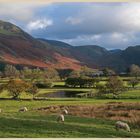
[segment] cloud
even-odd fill
[[[128,33],[119,33],[116,32],[112,33],[108,33],[97,35],[82,35],[75,37],[77,38],[67,39],[61,39],[61,41],[67,42],[67,43],[75,45],[73,46],[86,45],[98,45],[104,47],[108,49],[115,49],[113,48],[123,49],[127,47],[136,44],[134,45],[138,44],[138,41],[140,44],[139,38],[140,34]]]
[[[72,25],[76,25],[82,23],[83,19],[82,19],[75,17],[68,17],[68,19],[67,17],[65,21],[67,21],[65,22],[71,24]]]
[[[34,15],[33,11],[35,10],[35,7],[27,5],[18,5],[10,4],[12,5],[8,4],[0,4],[0,18],[4,20],[9,20],[7,21],[11,20],[15,20],[23,22],[26,21],[30,20],[33,16]]]
[[[0,3],[0,19],[12,22],[21,27],[31,34],[36,37],[61,40],[66,41],[74,45],[96,44],[108,48],[124,48],[130,45],[140,44],[140,39],[139,41],[140,35],[140,3],[51,3],[55,1],[55,0],[39,0],[27,0],[23,1],[23,0],[19,1],[15,0],[15,3],[6,3],[7,0],[0,0],[0,2],[3,1],[3,3]]]
[[[48,27],[49,26],[53,25],[53,21],[49,19],[42,19],[38,20],[32,21],[27,24],[27,28],[29,31],[33,30],[44,29]]]
[[[50,15],[51,15],[54,21],[54,25],[52,30],[52,28],[48,28],[47,33],[43,32],[45,33],[43,34],[48,34],[53,37],[63,38],[67,39],[74,38],[80,35],[92,35],[105,33],[118,32],[127,32],[136,31],[140,30],[138,22],[140,14],[137,16],[134,14],[136,10],[140,11],[139,7],[134,4],[107,4],[103,3],[103,4],[92,3],[78,4],[80,3],[75,4],[71,3],[72,4],[56,4],[57,6],[54,10]]]
[[[102,3],[94,3],[76,4],[70,3],[72,4],[58,4],[57,6],[51,14],[53,17],[54,22],[54,26],[52,27],[48,27],[47,30],[34,32],[34,35],[37,36],[37,35],[48,38],[61,40],[65,41],[74,45],[78,45],[93,44],[97,44],[107,48],[124,48],[130,45],[139,44],[140,44],[140,42],[137,35],[140,31],[140,7],[139,9],[140,4],[138,3],[115,3],[108,3],[110,4]]]

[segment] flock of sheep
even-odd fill
[[[118,130],[123,129],[129,132],[130,132],[130,128],[128,124],[124,122],[120,121],[117,121],[115,124],[115,129]],[[64,123],[65,119],[64,120],[64,115],[67,115],[68,114],[68,110],[66,109],[62,109],[58,115],[57,116],[57,122],[61,122]],[[19,109],[19,112],[27,112],[28,111],[27,107],[23,107]],[[0,113],[2,111],[0,108]]]

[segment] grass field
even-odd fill
[[[94,98],[49,98],[46,100],[24,100],[27,99],[31,99],[33,96],[24,93],[19,97],[23,100],[8,100],[11,96],[10,97],[7,91],[3,91],[0,95],[1,100],[0,101],[0,108],[2,109],[2,113],[0,113],[0,137],[16,137],[29,138],[33,137],[38,138],[48,137],[55,138],[55,137],[59,138],[63,137],[67,138],[71,138],[75,137],[78,138],[87,137],[106,138],[108,137],[113,138],[118,137],[116,138],[123,137],[140,137],[140,128],[136,128],[132,127],[132,132],[127,132],[123,130],[117,131],[113,128],[116,121],[112,120],[108,120],[99,118],[91,118],[81,117],[69,115],[65,116],[65,122],[64,124],[56,122],[56,114],[48,114],[45,112],[36,110],[37,108],[46,107],[52,105],[91,105],[96,106],[103,105],[110,102],[136,103],[140,102],[140,90],[130,90],[120,94],[118,99],[113,99],[111,94],[102,99]],[[38,95],[46,94],[51,93],[58,91],[81,92],[87,92],[94,89],[84,88],[64,88],[64,82],[54,82],[55,88],[40,89]],[[29,111],[22,113],[18,112],[19,108],[24,107],[22,106],[26,106],[29,110]],[[6,83],[6,79],[0,82],[2,83]],[[8,99],[3,99],[7,97]]]
[[[81,137],[101,137],[99,138],[106,137],[140,137],[140,133],[136,130],[135,129],[133,133],[124,132],[126,131],[120,132],[116,132],[116,131],[113,126],[114,122],[113,121],[109,121],[98,119],[81,118],[77,117],[69,116],[66,117],[66,122],[63,124],[58,124],[56,121],[56,116],[49,116],[33,114],[34,113],[30,114],[19,115],[9,116],[5,116],[7,117],[1,116],[0,119],[1,119],[0,124],[1,125],[0,130],[0,136],[3,137],[29,137],[29,138],[34,137],[40,137],[38,138],[45,137],[51,137],[56,138],[67,137],[65,138],[72,137],[70,138],[76,137],[80,138]]]
[[[72,116],[69,115],[65,117],[65,122],[64,124],[60,124],[56,122],[56,115],[52,114],[53,115],[48,115],[44,112],[41,112],[33,110],[33,109],[44,106],[48,105],[57,104],[66,104],[69,102],[65,101],[0,101],[0,107],[4,110],[0,115],[0,137],[113,137],[140,137],[139,129],[134,129],[131,133],[123,131],[117,131],[114,129],[114,125],[115,121],[100,119],[87,118]],[[20,113],[18,111],[19,107],[26,105],[29,109],[30,110],[28,112]],[[81,104],[83,103],[79,101],[80,105]]]

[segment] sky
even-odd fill
[[[25,2],[20,3],[14,2],[16,3],[12,3],[6,2],[0,3],[0,20],[8,21],[20,27],[27,32],[33,36],[37,38],[41,38],[57,40],[63,41],[75,46],[82,45],[98,45],[108,49],[123,49],[129,46],[132,46],[140,44],[140,3],[94,3],[96,2],[72,3],[73,2],[65,3],[55,2],[53,3],[48,1],[48,3],[34,3],[33,0],[29,3]]]

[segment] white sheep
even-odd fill
[[[123,129],[129,132],[130,132],[130,128],[128,124],[121,121],[117,121],[115,125],[116,130]]]
[[[64,124],[64,115],[67,115],[68,113],[69,112],[65,109],[64,109],[60,111],[62,112],[57,116],[57,122],[63,122]]]
[[[68,110],[64,109],[62,110],[62,114],[68,115],[66,114],[68,114]]]
[[[24,112],[28,111],[27,107],[23,107],[19,109],[19,112]]]
[[[64,115],[63,114],[59,114],[57,118],[57,122],[63,122],[64,124]]]

